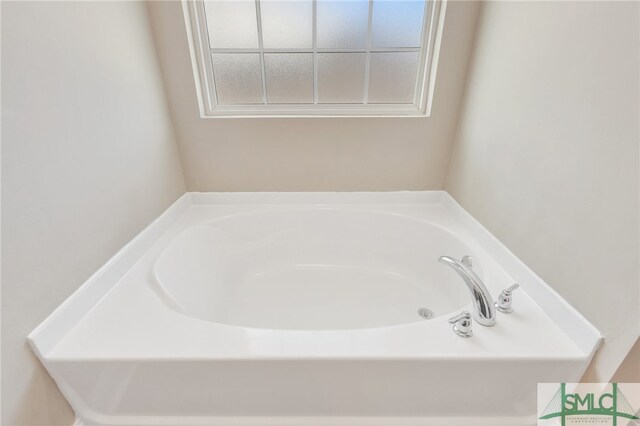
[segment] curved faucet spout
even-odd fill
[[[450,266],[460,275],[469,290],[473,300],[473,317],[475,321],[484,326],[494,326],[496,318],[494,303],[490,294],[483,282],[471,268],[468,256],[465,256],[461,262],[448,256],[441,256],[439,259],[440,262]]]

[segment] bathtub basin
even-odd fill
[[[419,322],[424,319],[417,314],[420,308],[428,309],[436,317],[452,315],[469,303],[468,293],[457,276],[437,262],[441,253],[450,253],[460,256],[472,253],[470,249],[452,233],[432,222],[422,221],[399,215],[354,208],[336,208],[321,206],[275,211],[262,211],[235,215],[188,228],[179,235],[156,260],[154,270],[156,288],[166,303],[177,311],[196,318],[233,326],[287,330],[326,330],[372,328]]]
[[[29,336],[30,344],[78,415],[78,422],[90,425],[457,425],[535,425],[537,382],[578,382],[600,341],[599,332],[443,192],[414,193],[280,194],[186,194],[94,275]],[[494,296],[516,281],[522,286],[514,295],[514,314],[499,314],[494,328],[474,324],[474,336],[465,340],[454,333],[447,319],[471,307],[471,297],[457,274],[437,261],[439,256],[473,256],[475,269]]]

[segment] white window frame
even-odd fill
[[[391,49],[373,49],[369,46],[365,49],[318,49],[315,45],[316,0],[313,0],[314,45],[312,49],[226,49],[230,53],[241,53],[276,52],[280,53],[307,52],[314,54],[314,81],[317,81],[317,53],[332,52],[365,52],[369,56],[371,52],[382,51],[419,51],[418,75],[413,104],[365,104],[344,104],[317,103],[317,84],[314,83],[314,104],[263,104],[241,105],[217,105],[210,53],[221,53],[224,49],[210,49],[206,25],[203,0],[182,0],[183,10],[200,113],[201,118],[288,117],[426,117],[430,115],[436,78],[436,73],[447,0],[426,0],[424,11],[422,42],[423,48]],[[369,40],[371,40],[372,7],[370,3],[369,12]],[[365,72],[365,84],[368,84],[368,68],[370,62],[367,58],[367,68]],[[259,1],[255,0],[259,17]],[[263,95],[265,90],[263,73]]]

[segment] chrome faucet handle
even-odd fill
[[[463,311],[463,312],[449,319],[448,322],[454,324],[453,329],[456,334],[460,336],[465,338],[473,336],[472,326],[471,315],[468,311]]]
[[[512,292],[518,288],[519,288],[519,284],[515,284],[503,290],[500,294],[496,302],[495,301],[495,306],[497,310],[503,313],[509,314],[513,312],[512,305],[513,300],[512,296]]]

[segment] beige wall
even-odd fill
[[[635,343],[618,369],[612,377],[611,382],[620,383],[640,383],[640,339],[635,342]]]
[[[438,189],[442,187],[469,57],[479,4],[464,2],[450,2],[448,6],[432,116],[427,118],[245,119],[200,119],[181,7],[178,2],[152,2],[149,6],[152,24],[161,61],[189,191],[293,191],[408,190]]]
[[[180,195],[185,189],[144,4],[139,2],[2,2],[2,13],[2,319],[2,425],[70,425],[73,420],[72,412],[49,377],[27,347],[25,336],[103,263]]]
[[[452,159],[445,187],[461,204],[601,330],[607,340],[584,380],[608,381],[637,337],[639,330],[639,222],[639,49],[639,3],[587,2],[489,2],[483,6],[478,25],[477,39]]]

